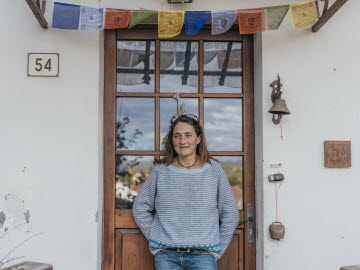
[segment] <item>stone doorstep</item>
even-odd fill
[[[358,266],[344,266],[339,269],[341,270],[360,270],[360,265],[356,265]]]
[[[53,266],[49,264],[40,263],[34,262],[21,262],[21,263],[2,269],[5,270],[53,270]]]

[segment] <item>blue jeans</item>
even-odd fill
[[[217,266],[216,261],[214,256],[205,250],[199,250],[191,252],[178,252],[174,250],[168,250],[164,249],[155,254],[154,262],[156,270],[217,270]]]

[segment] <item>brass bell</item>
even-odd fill
[[[286,105],[285,100],[283,99],[276,99],[273,105],[268,112],[273,114],[273,120],[274,124],[279,124],[281,119],[282,115],[286,115],[290,114],[290,112]],[[278,117],[276,120],[275,115],[278,115]]]
[[[276,99],[272,107],[271,108],[268,112],[270,113],[277,114],[286,115],[290,114],[290,112],[286,105],[286,103],[284,99]]]
[[[269,229],[271,238],[275,240],[279,240],[283,238],[284,238],[285,232],[285,226],[280,222],[274,222],[270,225]]]
[[[273,104],[273,105],[268,112],[273,114],[272,120],[275,125],[279,124],[283,115],[287,115],[291,113],[290,112],[289,109],[288,109],[284,99],[281,99],[282,92],[281,91],[282,85],[280,82],[280,77],[278,74],[278,79],[276,80],[271,84],[270,85],[273,89],[271,97]],[[278,116],[276,119],[276,115]]]

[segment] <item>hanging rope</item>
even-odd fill
[[[279,222],[278,213],[279,212],[278,209],[278,195],[280,187],[281,187],[282,182],[281,180],[279,186],[277,185],[277,181],[275,181],[275,193],[276,209],[276,222]]]

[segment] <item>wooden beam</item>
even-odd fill
[[[39,0],[26,0],[27,3],[31,9],[42,28],[46,29],[48,28],[48,24],[44,16],[43,15],[45,11],[45,1],[42,2],[42,11],[37,3],[39,3]]]
[[[316,32],[321,29],[321,28],[338,10],[349,0],[336,0],[332,6],[328,9],[327,9],[325,13],[322,14],[322,15],[317,22],[313,25],[312,30],[314,32]]]

